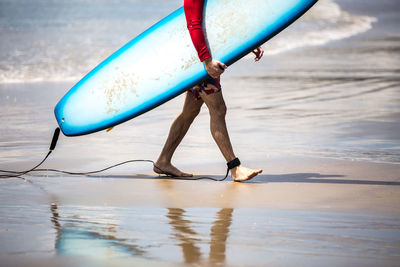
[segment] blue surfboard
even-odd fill
[[[126,121],[146,112],[177,96],[192,86],[209,77],[203,65],[199,60],[186,26],[186,22],[183,8],[180,8],[129,42],[101,63],[78,82],[58,103],[55,108],[55,116],[63,133],[68,136],[74,136],[87,134],[106,129]],[[277,34],[306,12],[318,0],[206,0],[203,15],[204,19],[203,26],[212,57],[228,65],[232,64]]]

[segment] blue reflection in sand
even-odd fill
[[[392,262],[400,258],[398,246],[399,238],[399,230],[398,217],[389,216],[311,211],[265,210],[256,209],[210,208],[185,209],[179,208],[150,208],[146,209],[130,207],[88,207],[58,206],[51,204],[52,220],[56,233],[55,247],[57,255],[99,262],[110,260],[114,262],[121,260],[149,262],[156,261],[171,263],[178,263],[208,265],[216,265],[244,263],[254,265],[272,262],[277,260],[289,263],[297,262],[301,265],[322,263],[343,264],[349,261],[356,265],[387,262]],[[58,209],[62,211],[60,217]]]
[[[116,224],[107,223],[96,225],[93,222],[80,220],[66,220],[65,224],[61,226],[59,219],[58,207],[54,202],[51,206],[52,217],[52,221],[55,227],[57,235],[55,247],[58,255],[69,256],[78,256],[86,257],[98,260],[102,260],[135,256],[144,254],[144,251],[132,244],[129,244],[126,239],[121,239],[114,236]]]

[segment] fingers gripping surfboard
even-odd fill
[[[203,65],[199,60],[187,29],[183,8],[180,8],[129,42],[101,63],[78,82],[58,103],[55,108],[55,116],[63,133],[68,136],[84,135],[109,128],[138,116],[158,106],[175,97],[208,77]],[[228,65],[232,64],[277,34],[306,12],[318,0],[205,0],[203,27],[212,57]]]

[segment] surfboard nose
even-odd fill
[[[61,130],[64,135],[69,136],[69,133],[64,130],[66,130],[64,126],[65,118],[63,116],[61,108],[61,103],[63,102],[59,101],[54,109],[54,112],[56,120]]]

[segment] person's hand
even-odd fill
[[[262,57],[264,53],[264,49],[263,51],[262,47],[259,47],[257,48],[252,51],[255,55],[256,56],[254,60],[255,62],[259,61]]]
[[[217,60],[215,60],[211,58],[207,58],[204,62],[206,71],[211,77],[215,79],[219,77],[224,71],[227,67],[225,64]]]

